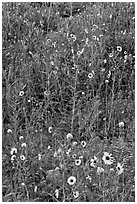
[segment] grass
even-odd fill
[[[4,202],[101,202],[135,202],[135,196],[135,113],[135,78],[135,3],[104,3],[97,2],[75,3],[54,3],[16,3],[3,3],[2,8],[2,30],[3,34],[2,57],[3,62],[2,66],[3,126],[2,160],[3,176],[3,185],[2,192]]]

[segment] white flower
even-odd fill
[[[103,171],[104,173],[104,169],[101,167],[97,167],[97,174],[100,175]]]
[[[107,76],[107,78],[110,78],[111,74],[111,73],[110,69],[109,72]]]
[[[48,132],[51,133],[52,133],[52,129],[54,129],[50,126],[48,129]]]
[[[54,171],[60,170],[59,169],[59,167],[56,167]]]
[[[85,141],[81,141],[81,144],[84,148],[86,146],[86,142]]]
[[[76,159],[75,161],[75,165],[78,166],[81,164],[81,160],[80,159]]]
[[[76,178],[74,176],[70,176],[67,181],[69,185],[74,185],[76,182]]]
[[[121,52],[122,51],[122,47],[121,46],[117,46],[117,51]]]
[[[108,60],[104,59],[104,63],[107,63],[107,61]]]
[[[81,55],[82,54],[80,50],[79,52],[78,50],[77,55]]]
[[[21,186],[25,186],[25,183],[21,183]]]
[[[50,43],[51,41],[51,39],[47,39],[47,43]]]
[[[89,180],[90,183],[92,180],[91,176],[87,175],[89,176],[86,176],[86,179]]]
[[[105,68],[102,68],[101,71],[104,72],[105,70]]]
[[[13,147],[10,152],[12,154],[10,155],[17,154],[17,149]]]
[[[37,192],[37,186],[34,187],[34,192]]]
[[[59,149],[57,151],[58,154],[62,153],[62,150],[60,146]]]
[[[109,56],[110,58],[113,57],[113,53],[110,53]]]
[[[50,65],[54,65],[54,62],[53,61],[49,62],[52,64]]]
[[[88,44],[89,40],[87,37],[86,40],[85,44]]]
[[[113,170],[114,172],[114,168],[110,168],[111,173]]]
[[[94,39],[92,40],[96,40],[96,36],[91,37]]]
[[[78,191],[74,191],[73,194],[74,198],[78,198],[79,194],[79,192]]]
[[[114,162],[114,158],[110,155],[113,155],[108,153],[109,152],[104,152],[104,154],[102,158],[102,159],[106,165],[110,165]]]
[[[56,189],[55,192],[55,197],[58,198],[59,196],[59,189]]]
[[[124,127],[124,122],[119,122],[119,127]]]
[[[57,151],[55,151],[54,156],[55,157],[57,157]]]
[[[27,146],[26,143],[22,143],[21,146],[22,148]]]
[[[49,150],[51,147],[49,144],[47,148]]]
[[[42,157],[41,154],[38,154],[38,160],[40,161]]]
[[[47,96],[48,95],[47,91],[44,91],[44,95]]]
[[[20,140],[24,138],[23,136],[20,136],[19,139]]]
[[[73,38],[76,36],[72,34],[71,35],[70,33],[70,37]]]
[[[13,130],[9,129],[8,128],[7,133],[12,133],[12,131]]]
[[[88,33],[88,29],[86,27],[85,32]]]
[[[23,96],[24,95],[24,91],[20,91],[19,94],[19,96]]]
[[[89,73],[88,75],[88,79],[89,77],[90,79],[93,78],[93,73]]]
[[[74,154],[73,153],[72,158],[76,158],[76,154]]]
[[[105,83],[109,83],[109,80],[105,80]]]
[[[118,175],[122,174],[124,170],[123,165],[124,164],[120,164],[118,161],[116,168]]]
[[[125,62],[126,60],[127,62],[128,57],[126,54],[124,57]]]
[[[11,159],[12,163],[16,158],[16,156],[14,155],[12,155]]]
[[[97,168],[98,159],[95,155],[93,160],[93,158],[90,159],[90,166],[95,168],[96,166]]]
[[[25,159],[26,159],[24,155],[21,155],[20,158],[23,162]]]
[[[73,135],[70,133],[68,133],[66,137],[67,139],[68,140],[73,139]]]

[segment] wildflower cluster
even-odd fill
[[[3,57],[2,64],[2,95],[3,149],[2,159],[3,165],[3,188],[2,194],[4,203],[17,201],[58,202],[134,202],[135,198],[134,187],[134,177],[135,171],[134,162],[135,134],[134,116],[135,91],[135,4],[131,2],[60,2],[7,2],[2,4],[2,52]]]

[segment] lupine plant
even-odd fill
[[[135,129],[135,106],[135,21],[135,3],[131,2],[63,2],[17,2],[4,2],[2,6],[2,105],[3,110],[2,117],[3,121],[2,154],[2,196],[4,202],[135,202],[135,139],[134,135]]]

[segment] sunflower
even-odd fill
[[[109,152],[104,152],[104,154],[102,158],[102,159],[106,165],[111,165],[114,161],[114,157],[110,156],[113,155],[108,153]]]

